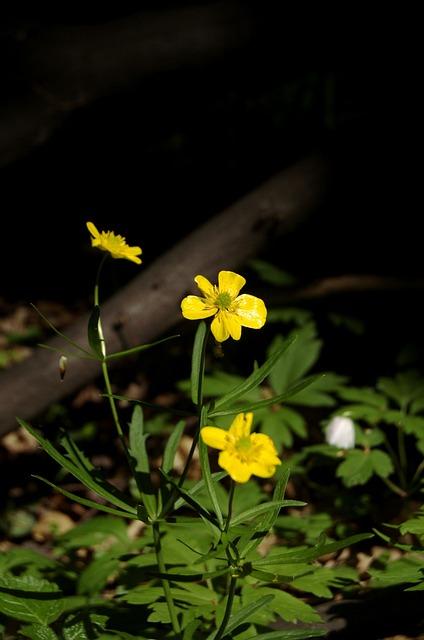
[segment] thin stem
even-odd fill
[[[391,490],[402,498],[406,498],[409,494],[403,489],[387,478],[381,477],[382,481],[386,484],[387,487],[391,489]]]
[[[411,488],[415,488],[415,483],[419,480],[420,476],[424,469],[424,459],[418,466],[415,472],[411,482]]]
[[[162,578],[162,585],[170,617],[173,630],[177,637],[180,637],[180,627],[173,600],[170,586],[168,580]],[[153,530],[155,552],[159,571],[162,574],[166,573],[166,566],[164,562],[161,545],[160,534],[160,526],[158,522],[154,522],[152,526]]]
[[[205,332],[201,349],[201,358],[200,362],[197,398],[197,408],[199,424],[195,432],[191,446],[181,475],[178,481],[178,487],[182,487],[184,483],[193,457],[197,446],[201,427],[202,426],[203,404],[203,387],[204,381],[205,361],[206,347],[210,329],[208,328]],[[162,511],[162,516],[166,516],[167,513],[172,506],[176,497],[177,493],[174,487]]]
[[[398,427],[398,449],[400,465],[401,474],[400,475],[400,483],[402,488],[406,488],[407,483],[406,479],[407,461],[405,441],[405,435],[402,427]]]
[[[231,481],[229,494],[228,501],[228,509],[226,522],[224,530],[226,534],[228,532],[231,520],[233,507],[233,502],[235,487],[235,483],[232,479]]]
[[[234,598],[236,587],[237,577],[232,575],[228,593],[226,606],[223,618],[214,640],[220,640],[223,636],[229,619],[231,615]]]
[[[130,467],[130,468],[135,478],[136,476],[133,462],[129,452],[122,427],[120,423],[119,417],[111,386],[106,358],[106,346],[100,317],[99,315],[98,326],[98,330],[103,358],[101,362],[101,367],[111,410],[115,426]],[[97,271],[94,290],[94,303],[96,307],[100,307],[99,300],[99,282],[102,269],[108,256],[106,254],[100,263]]]

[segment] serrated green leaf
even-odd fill
[[[99,359],[103,359],[104,353],[103,354],[104,342],[100,336],[99,328],[100,314],[100,308],[97,304],[93,309],[88,322],[88,342],[93,352]]]
[[[365,405],[369,405],[379,410],[385,410],[387,407],[387,400],[384,396],[369,388],[355,388],[350,386],[348,387],[341,387],[337,393],[342,399],[356,404]]]
[[[54,631],[49,627],[45,625],[36,623],[29,626],[25,626],[20,628],[19,633],[24,636],[33,640],[58,640],[58,637]]]
[[[173,468],[175,456],[178,448],[179,442],[183,433],[185,426],[185,421],[181,419],[175,426],[166,444],[164,452],[162,466],[163,470],[167,473],[171,472]]]
[[[70,530],[58,537],[58,544],[68,550],[83,547],[90,547],[101,544],[106,540],[110,541],[111,536],[122,545],[128,546],[129,542],[126,525],[122,520],[109,516],[97,516],[77,525]]]
[[[63,596],[56,584],[32,575],[25,575],[19,576],[5,575],[0,578],[0,612],[15,619],[26,622],[37,623],[43,625],[47,625],[55,621],[61,614],[63,609],[62,604]]]
[[[252,622],[259,624],[267,623],[269,619],[269,614],[276,614],[289,622],[303,622],[310,623],[319,622],[321,619],[318,613],[309,605],[298,598],[277,588],[263,586],[254,588],[246,586],[243,590],[242,598],[244,603],[246,601],[257,600],[266,595],[274,595],[273,600],[266,605],[261,612],[252,618]]]
[[[89,565],[80,573],[77,584],[77,593],[81,595],[94,595],[101,592],[107,584],[108,580],[117,570],[120,564],[120,562],[118,558],[110,554],[105,554],[91,561]]]
[[[262,366],[254,370],[252,374],[239,385],[215,402],[214,412],[220,408],[230,403],[234,403],[248,392],[258,387],[261,383],[270,373],[282,356],[296,341],[296,336],[293,336],[278,348],[274,350]]]
[[[393,471],[394,469],[392,461],[388,454],[384,452],[377,449],[373,449],[370,453],[372,463],[374,472],[381,477],[384,478],[388,477]]]
[[[291,584],[292,587],[312,594],[318,597],[329,598],[333,596],[331,588],[339,588],[344,586],[348,583],[357,582],[358,580],[357,572],[351,567],[337,567],[333,568],[319,567],[314,569],[311,573],[307,575],[295,578]]]
[[[315,628],[301,629],[285,629],[280,631],[266,632],[267,633],[252,636],[245,640],[306,640],[310,639],[314,640],[318,637],[322,637],[327,635],[327,629],[314,627]]]
[[[342,478],[345,485],[348,487],[365,484],[371,477],[374,471],[374,466],[370,451],[358,450],[354,449],[346,452],[346,459],[337,467],[336,476]]]
[[[371,576],[370,586],[380,588],[394,586],[399,584],[412,583],[421,583],[424,579],[423,571],[424,565],[422,558],[412,556],[408,556],[389,562],[384,569],[379,569],[371,567],[368,571]]]

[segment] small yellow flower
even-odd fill
[[[211,284],[208,279],[200,275],[196,276],[194,280],[203,295],[202,297],[191,295],[184,298],[181,304],[182,313],[185,318],[192,320],[204,319],[211,316],[215,316],[211,324],[212,333],[218,342],[222,342],[231,337],[236,340],[240,339],[242,326],[257,329],[261,328],[265,324],[267,312],[264,302],[260,299],[248,294],[238,295],[246,280],[241,276],[230,271],[220,271],[218,275],[218,286]]]
[[[221,450],[218,461],[219,465],[228,472],[231,478],[239,483],[245,483],[254,475],[264,478],[268,478],[275,474],[276,465],[281,464],[274,444],[271,438],[264,434],[256,433],[250,434],[253,417],[253,413],[239,413],[231,424],[229,431],[210,426],[202,427],[201,432],[202,440],[211,447]]]
[[[106,231],[99,232],[96,227],[92,222],[87,222],[86,224],[91,236],[92,247],[96,247],[101,250],[109,252],[112,257],[116,259],[127,259],[137,264],[141,264],[142,260],[138,257],[142,252],[141,248],[136,246],[132,247],[128,246],[124,237],[117,235],[112,231]]]

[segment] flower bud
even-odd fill
[[[60,378],[62,382],[64,378],[66,372],[68,359],[67,357],[62,355],[59,360],[59,366]]]
[[[340,416],[334,416],[327,425],[325,433],[327,443],[342,449],[347,449],[354,448],[355,444],[355,435],[354,424],[351,418]]]

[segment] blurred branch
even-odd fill
[[[319,203],[325,189],[328,166],[322,158],[316,156],[304,160],[274,177],[193,232],[147,268],[143,268],[137,277],[102,306],[102,322],[109,353],[120,349],[120,339],[113,327],[119,322],[123,328],[127,345],[135,345],[150,342],[168,330],[181,319],[180,301],[188,292],[197,290],[193,283],[194,276],[199,273],[215,280],[219,269],[235,269],[258,252],[269,239],[285,233],[300,223]],[[31,358],[0,374],[0,397],[6,399],[0,405],[0,435],[15,426],[15,416],[29,420],[44,410],[53,402],[57,402],[99,375],[100,369],[97,362],[77,360],[70,361],[65,379],[59,382],[58,356],[40,348]],[[87,317],[83,317],[67,330],[67,335],[79,344],[87,345]],[[63,340],[54,337],[47,345],[59,349],[63,346]]]
[[[383,291],[420,290],[424,289],[424,279],[415,279],[415,280],[384,276],[364,274],[347,274],[345,275],[324,278],[302,288],[291,290],[286,290],[279,292],[270,292],[267,299],[272,304],[283,304],[324,298],[329,296],[343,294]]]
[[[19,91],[19,97],[9,97],[8,104],[0,110],[0,166],[4,166],[29,151],[33,146],[44,142],[72,111],[88,104],[98,98],[136,85],[142,78],[155,73],[205,65],[245,46],[252,38],[256,28],[254,15],[243,3],[232,0],[208,5],[158,12],[142,13],[104,24],[87,26],[52,26],[36,30],[32,28],[17,28],[15,37],[19,67],[14,75],[27,83]]]

